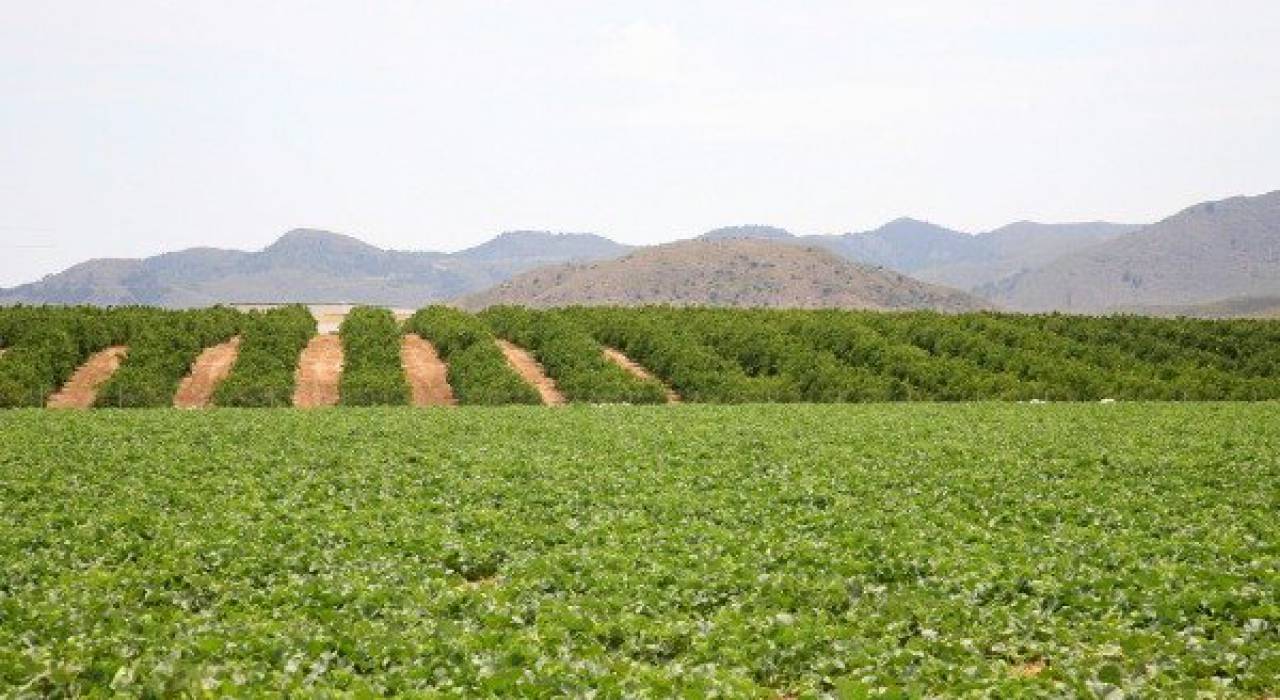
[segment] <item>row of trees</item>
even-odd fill
[[[562,312],[589,329],[598,342],[617,348],[666,382],[687,401],[729,403],[789,401],[797,399],[797,391],[785,377],[774,375],[751,376],[736,362],[723,356],[705,343],[687,322],[672,322],[669,313],[658,308],[636,309],[599,307],[570,309]]]
[[[461,404],[537,404],[541,402],[540,394],[513,371],[496,345],[493,333],[483,321],[475,316],[450,307],[432,306],[418,311],[405,323],[405,331],[415,333],[434,344],[442,358],[448,364],[448,380],[455,396]]]
[[[78,366],[92,354],[124,339],[127,335],[127,328],[119,322],[120,310],[108,310],[92,307],[0,307],[0,346],[5,352],[0,358],[0,407],[42,407],[50,395],[65,383]]]
[[[665,390],[659,382],[639,379],[603,356],[601,347],[584,325],[575,322],[570,315],[559,311],[535,311],[520,307],[503,306],[488,309],[479,316],[499,335],[529,350],[542,365],[568,400],[579,402],[637,403],[660,403],[665,401]]]
[[[1035,316],[991,313],[949,315],[931,312],[892,313],[847,311],[690,309],[653,307],[638,309],[575,309],[567,312],[589,325],[600,341],[616,344],[696,401],[760,401],[760,388],[749,381],[774,380],[766,400],[843,401],[909,400],[1097,400],[1102,398],[1168,400],[1252,400],[1280,398],[1280,323],[1265,321],[1216,321],[1130,317],[1077,317],[1052,314]]]
[[[360,307],[351,311],[342,323],[340,333],[344,354],[344,366],[340,384],[340,400],[343,405],[404,405],[410,401],[410,388],[405,377],[400,354],[400,328],[392,312],[384,308]]]
[[[315,319],[305,306],[293,305],[270,310],[249,312],[241,320],[241,342],[238,357],[231,373],[215,390],[214,404],[220,406],[265,407],[280,407],[292,405],[296,365],[301,352],[316,331]]]
[[[125,310],[122,318],[129,352],[121,366],[99,390],[95,405],[111,407],[162,407],[171,405],[178,384],[189,371],[203,349],[229,339],[240,331],[241,314],[229,308],[218,307],[210,309],[183,311],[167,311],[145,308]]]
[[[399,353],[401,332],[415,332],[434,343],[447,363],[449,381],[461,404],[539,403],[539,395],[512,370],[495,344],[495,333],[529,349],[571,401],[649,403],[665,400],[661,384],[638,379],[602,357],[602,345],[617,347],[690,401],[717,402],[956,400],[1096,399],[1251,400],[1280,398],[1280,322],[981,313],[950,315],[928,312],[892,313],[833,311],[642,308],[577,308],[543,311],[501,306],[476,315],[435,305],[419,311],[401,328],[388,310],[361,307],[351,313],[340,331],[347,361],[340,392],[345,405],[405,404],[410,396]],[[248,314],[220,308],[178,312],[146,308],[14,307],[0,309],[0,406],[39,406],[93,353],[115,343],[130,346],[125,363],[99,392],[99,406],[168,406],[178,383],[202,349],[239,333],[243,338],[235,368],[215,392],[214,404],[225,406],[290,406],[298,357],[317,327],[306,307],[292,306]]]

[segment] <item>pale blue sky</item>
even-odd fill
[[[0,2],[0,285],[24,282],[92,256],[139,256],[198,244],[258,249],[291,227],[312,226],[347,232],[384,247],[455,250],[514,228],[595,231],[632,243],[667,241],[727,223],[770,223],[813,234],[861,230],[905,214],[975,232],[1017,219],[1147,221],[1203,199],[1280,190],[1280,1],[832,2],[277,2],[265,1]]]

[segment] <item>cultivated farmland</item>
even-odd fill
[[[222,308],[201,310],[0,308],[0,407],[33,406],[282,406],[588,403],[796,403],[923,401],[1273,400],[1280,397],[1280,322],[1043,315],[903,313],[670,308],[576,308],[539,311],[497,306],[475,315],[448,307],[428,307],[401,322],[388,309],[355,308],[335,333],[317,333],[317,323],[303,306],[244,313]],[[194,382],[200,389],[198,401],[174,395]]]
[[[1266,697],[1280,691],[1280,423],[1273,404],[1068,404],[986,405],[536,407],[304,411],[18,410],[0,416],[0,694],[22,696],[325,695],[809,697],[926,696]]]

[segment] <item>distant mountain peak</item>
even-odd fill
[[[352,236],[319,229],[303,228],[298,228],[286,232],[264,250],[265,253],[302,247],[331,246],[338,246],[377,250],[382,250],[374,246]]]
[[[890,236],[917,236],[925,235],[936,236],[940,235],[949,237],[969,235],[930,222],[909,217],[899,217],[868,233]]]

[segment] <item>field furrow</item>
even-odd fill
[[[605,358],[625,370],[633,376],[643,381],[659,381],[656,377],[642,366],[629,358],[623,353],[615,348],[604,346],[601,351]],[[681,403],[681,399],[676,391],[663,384],[663,389],[667,404]]]
[[[339,389],[343,366],[343,350],[340,338],[333,334],[316,335],[310,340],[299,358],[296,373],[293,406],[301,408],[312,408],[338,405],[340,396]]]
[[[174,397],[174,407],[179,408],[192,409],[205,408],[210,404],[218,384],[230,374],[238,355],[241,338],[237,336],[228,341],[205,349],[196,360],[189,374],[183,378]]]
[[[48,399],[48,408],[91,408],[96,400],[99,388],[118,370],[127,353],[127,348],[123,346],[111,346],[93,355],[75,371],[63,387]]]
[[[496,339],[496,343],[511,367],[522,379],[536,390],[541,398],[543,405],[561,405],[565,404],[565,398],[557,388],[553,380],[547,376],[543,368],[534,357],[522,348],[502,339]]]
[[[412,404],[418,406],[456,405],[457,402],[447,380],[447,367],[431,344],[416,334],[409,333],[403,337],[401,352],[404,371],[412,391]]]

